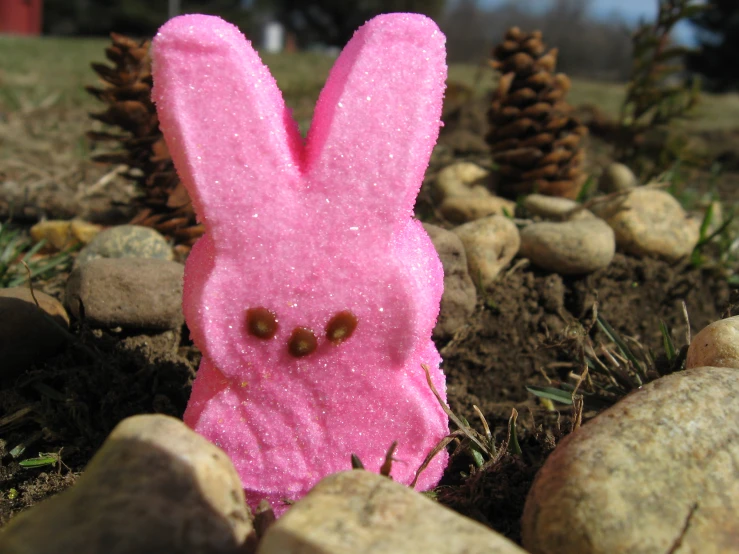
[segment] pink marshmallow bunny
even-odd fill
[[[412,210],[438,132],[446,71],[443,34],[429,18],[411,13],[378,16],[359,29],[340,55],[320,96],[305,146],[273,78],[238,29],[216,17],[197,15],[176,17],[161,28],[153,43],[154,95],[161,126],[177,170],[207,231],[186,260],[184,311],[194,341],[203,355],[184,421],[228,453],[239,472],[250,506],[268,498],[278,514],[328,474],[350,468],[350,454],[356,454],[368,470],[378,471],[392,442],[397,441],[391,477],[408,485],[426,456],[448,432],[447,417],[430,390],[421,364],[428,364],[435,386],[445,399],[445,378],[439,367],[441,359],[430,338],[442,295],[443,273],[436,251]],[[439,453],[418,480],[419,490],[437,485],[447,462],[446,452]]]

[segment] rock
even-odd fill
[[[251,513],[246,505],[239,477],[225,453],[174,418],[160,415],[138,415],[126,419],[115,428],[74,485],[69,489],[33,507],[11,520],[0,534],[0,550],[5,554],[49,553],[62,554],[152,554],[156,553],[189,554],[241,554],[254,539]]]
[[[444,200],[439,207],[439,211],[444,218],[450,222],[456,224],[460,224],[479,219],[493,215],[504,215],[505,210],[511,215],[515,214],[516,203],[510,200],[495,196],[490,195],[488,196],[459,196],[449,197]]]
[[[592,219],[595,217],[589,210],[583,209],[580,203],[570,199],[539,194],[530,194],[525,197],[523,201],[524,208],[531,214],[549,220],[560,221],[569,220]]]
[[[601,218],[605,219],[615,232],[618,247],[630,254],[642,257],[659,257],[673,262],[691,254],[698,241],[700,222],[689,217],[675,198],[665,191],[654,188],[639,187],[626,194],[593,204],[592,211]]]
[[[607,267],[612,260],[615,253],[615,239],[613,230],[602,219],[595,218],[576,221],[533,223],[520,230],[520,242],[519,256],[528,258],[535,266],[564,275],[574,275],[588,273]]]
[[[464,247],[459,237],[454,233],[434,225],[424,224],[424,228],[429,235],[438,253],[442,263],[444,272],[444,290],[440,307],[440,313],[433,333],[436,338],[450,338],[461,328],[466,324],[468,319],[474,311],[477,298],[476,289],[468,272],[467,258]]]
[[[686,367],[689,368],[705,366],[724,367],[739,369],[739,315],[716,321],[710,324],[698,333],[692,340],[687,352]]]
[[[147,227],[132,225],[120,225],[101,232],[91,240],[89,244],[81,250],[75,262],[76,267],[93,259],[102,258],[145,258],[165,260],[174,260],[174,251],[165,238],[155,230]]]
[[[462,196],[483,197],[487,197],[491,195],[490,191],[486,187],[484,183],[490,177],[490,172],[473,163],[467,162],[458,162],[444,168],[438,173],[432,192],[435,201],[440,203],[449,198]]]
[[[608,193],[621,192],[637,187],[637,180],[631,169],[626,165],[619,163],[612,163],[605,168],[599,180],[598,187],[601,192]]]
[[[483,525],[464,517],[385,477],[362,470],[352,470],[328,476],[270,527],[260,543],[257,554],[383,554],[391,552],[395,554],[430,552],[437,554],[465,553],[470,554],[526,554],[518,546]]]
[[[491,216],[456,227],[453,232],[459,236],[465,248],[468,262],[468,269],[473,282],[482,287],[486,288],[495,281],[498,275],[510,262],[519,250],[520,242],[519,232],[516,226],[509,218],[502,216]]]
[[[64,332],[69,326],[69,318],[62,304],[51,296],[39,291],[33,291],[38,302],[37,306],[28,287],[14,287],[12,288],[0,288],[0,379],[13,377],[35,364],[40,363],[57,353],[66,340]]]
[[[87,244],[101,231],[102,227],[82,220],[48,220],[35,224],[30,230],[31,238],[36,242],[46,239],[46,248],[49,250],[61,251],[74,246],[80,243]]]
[[[182,303],[182,286],[184,265],[174,262],[156,259],[133,258],[103,259],[93,259],[75,268],[67,281],[65,302],[70,312],[79,319],[81,302],[86,320],[94,326],[106,328],[121,327],[131,329],[165,330],[178,328],[183,324]]]
[[[537,475],[527,498],[522,521],[523,547],[533,554],[563,554],[660,553],[669,552],[702,553],[736,552],[739,539],[739,481],[736,462],[739,458],[739,434],[735,431],[739,417],[739,372],[729,368],[702,367],[675,373],[648,384],[631,394],[561,441]]]

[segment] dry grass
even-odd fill
[[[82,89],[85,84],[95,84],[96,79],[90,68],[90,62],[104,60],[105,39],[69,39],[0,37],[0,59],[4,60],[0,73],[0,212],[3,199],[29,197],[43,209],[46,196],[63,197],[68,201],[69,212],[74,214],[74,206],[91,188],[97,196],[113,195],[123,202],[133,192],[120,179],[111,179],[106,187],[94,187],[110,168],[96,166],[88,161],[91,147],[83,134],[97,125],[89,120],[86,113],[100,109],[100,105]],[[265,55],[264,60],[275,76],[302,129],[306,131],[312,115],[313,105],[333,63],[334,59],[318,54]],[[697,118],[688,125],[697,129],[716,129],[736,126],[739,121],[739,94],[718,96],[706,95]],[[623,94],[623,88],[614,84],[576,79],[569,97],[572,104],[591,103],[611,114],[616,114]],[[494,86],[493,72],[483,65],[452,65],[449,70],[449,79],[472,86],[478,95]]]

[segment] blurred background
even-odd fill
[[[98,0],[0,0],[0,31],[5,33],[87,37],[104,36],[112,31],[136,37],[151,37],[166,19],[179,13],[201,13],[218,14],[234,23],[264,51],[311,51],[338,52],[358,26],[379,12],[422,12],[435,19],[448,37],[449,62],[477,62],[485,58],[509,26],[541,30],[550,45],[559,48],[558,69],[573,76],[622,81],[628,79],[631,56],[631,34],[640,22],[655,19],[658,2],[642,0],[364,0],[353,2],[338,0],[307,1],[285,0],[128,0],[122,3]],[[674,29],[673,40],[691,46],[709,46],[700,55],[689,58],[688,69],[706,74],[710,87],[724,89],[735,85],[737,72],[722,63],[722,52],[734,52],[739,31],[739,3],[732,0],[715,0],[710,14],[691,21],[683,21]]]

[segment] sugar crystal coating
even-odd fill
[[[430,450],[448,433],[448,418],[428,387],[421,364],[428,364],[435,387],[445,398],[445,381],[438,353],[430,338],[438,312],[444,277],[436,251],[420,223],[412,218],[413,206],[438,132],[446,71],[443,35],[430,19],[413,13],[378,16],[359,29],[340,55],[319,98],[305,145],[272,77],[238,29],[214,16],[190,15],[175,18],[162,26],[153,43],[154,96],[162,129],[176,167],[207,233],[194,246],[186,264],[183,307],[192,338],[203,355],[184,420],[228,453],[241,477],[251,507],[268,498],[278,514],[285,509],[284,499],[297,500],[326,474],[351,468],[351,454],[356,454],[368,470],[379,471],[389,447],[397,440],[391,477],[408,485]],[[293,330],[330,330],[332,318],[347,309],[358,322],[347,341],[319,331],[313,352],[296,358],[289,350]],[[251,333],[244,314],[255,306],[275,315],[278,325],[270,341]],[[448,459],[442,451],[421,475],[416,488],[424,490],[437,484]]]

